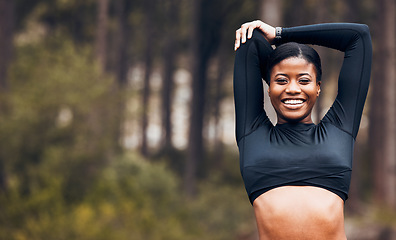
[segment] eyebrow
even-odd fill
[[[296,75],[301,76],[307,75],[311,77],[314,77],[312,76],[308,73],[300,73]],[[283,76],[290,76],[287,74],[283,73],[279,73],[275,75],[275,77],[280,75]]]

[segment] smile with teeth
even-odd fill
[[[305,101],[301,99],[285,99],[287,100],[283,100],[282,102],[289,105],[296,105],[301,104]]]

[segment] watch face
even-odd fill
[[[281,36],[282,28],[280,27],[276,27],[275,30],[276,30],[276,34],[275,38],[279,38],[277,39],[281,38]]]

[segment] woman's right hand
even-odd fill
[[[275,38],[276,34],[275,32],[275,28],[259,20],[254,20],[256,21],[249,22],[242,24],[240,29],[236,30],[236,36],[234,48],[235,52],[238,49],[241,43],[245,43],[248,38],[249,40],[252,36],[253,30],[257,28],[258,29],[262,32],[267,41],[271,44]]]

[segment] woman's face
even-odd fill
[[[320,92],[320,82],[316,82],[316,75],[315,66],[302,58],[292,57],[283,60],[272,68],[270,74],[270,83],[268,91],[271,102],[277,114],[278,122],[279,124],[290,122],[312,123],[311,112],[318,96]]]

